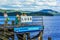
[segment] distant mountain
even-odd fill
[[[0,9],[0,16],[3,16],[3,13],[6,11],[7,12],[9,16],[15,16],[17,13],[21,15],[23,13],[30,13],[30,11],[23,11],[17,10],[19,11],[15,10],[6,10]]]
[[[7,13],[12,12],[16,12],[16,10],[7,10],[0,9],[0,12],[4,13],[6,11]]]
[[[43,16],[51,16],[56,15],[60,15],[60,13],[54,10],[50,9],[45,9],[35,12],[31,12],[31,13]]]
[[[17,10],[19,11],[15,10],[4,10],[0,9],[0,13],[4,13],[5,11],[9,14],[7,15],[12,15],[12,16],[17,14],[15,13],[23,14],[21,13],[25,13],[30,16],[36,16],[34,15],[39,16],[49,16],[60,15],[60,13],[54,10],[48,9],[44,9],[36,12],[28,11],[23,11]],[[0,16],[2,15],[4,14],[0,14]]]
[[[60,16],[60,13],[54,10],[50,9],[44,9],[39,12],[46,13],[53,14],[54,15],[58,15],[59,14]]]
[[[30,13],[30,11],[26,11],[16,10],[8,10],[0,9],[0,12],[4,13],[6,11],[8,13],[15,12],[19,12],[24,13],[22,12],[26,13]]]

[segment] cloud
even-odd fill
[[[0,1],[0,9],[12,9],[17,10],[21,10],[26,11],[24,10],[29,11],[37,11],[43,9],[47,9],[45,8],[49,9],[50,8],[56,9],[56,7],[55,6],[59,6],[60,3],[58,2],[56,3],[56,0],[51,1],[53,0],[48,0],[51,2],[45,1],[47,0],[42,0],[44,2],[41,2],[41,0],[4,0],[5,1],[1,0]],[[58,5],[57,5],[58,3],[59,5]],[[53,8],[53,7],[54,7],[55,8]]]
[[[0,0],[0,5],[3,5],[7,3],[7,0]]]

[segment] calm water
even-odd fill
[[[51,37],[52,39],[53,40],[60,40],[60,16],[45,16],[47,17],[43,17],[44,30],[43,39],[43,40],[47,40],[48,37]],[[31,32],[31,35],[30,36],[32,37],[38,34],[40,32]],[[1,16],[2,19],[0,19],[1,21],[3,19]],[[2,23],[0,22],[2,25],[3,23],[2,21]],[[12,18],[11,18],[11,19],[15,20]],[[37,38],[37,40],[38,40],[38,39]]]
[[[45,38],[42,39],[47,40],[48,37],[51,37],[52,39],[53,40],[60,40],[60,16],[56,16],[48,17],[49,16],[43,18],[44,20],[44,33],[43,37]]]

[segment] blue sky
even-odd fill
[[[11,9],[16,10],[29,11],[38,11],[42,9],[52,9],[58,11],[60,10],[60,2],[59,4],[60,1],[58,0],[0,0],[0,9]]]

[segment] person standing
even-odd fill
[[[16,25],[19,26],[20,22],[19,24],[20,20],[20,17],[18,13],[16,16]]]
[[[22,13],[21,17],[22,16],[27,16],[27,14],[26,13]]]
[[[8,24],[9,19],[6,11],[4,13],[5,22],[5,26],[9,25]]]

